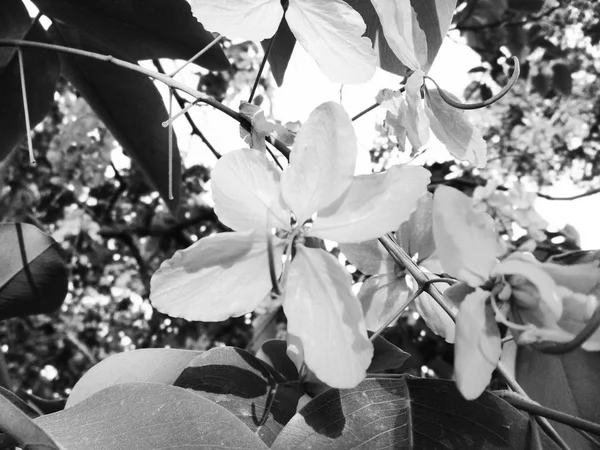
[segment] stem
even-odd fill
[[[385,323],[380,326],[376,332],[369,338],[372,343],[377,337],[379,337],[384,330],[398,319],[404,311],[417,297],[423,293],[423,287],[421,287],[412,294],[409,298]]]
[[[188,65],[194,61],[205,53],[223,38],[223,36],[219,34],[215,39],[196,54],[175,70],[168,76],[172,78]]]
[[[428,76],[424,76],[433,82],[436,87],[441,98],[448,104],[458,109],[469,110],[482,108],[490,105],[496,102],[506,95],[514,85],[518,79],[520,74],[520,65],[518,59],[514,55],[512,59],[514,63],[514,68],[513,73],[506,86],[503,87],[501,91],[489,99],[481,102],[467,104],[456,101],[448,96],[435,80]]]
[[[270,40],[266,50],[260,66],[251,91],[248,101],[248,103],[252,103],[253,99],[259,83],[262,74],[276,38],[277,33],[276,33]]]
[[[173,125],[171,120],[168,126],[168,173],[169,191],[168,195],[170,200],[174,199],[173,192]],[[173,89],[169,89],[169,117],[172,117],[173,99]]]
[[[353,117],[352,118],[351,120],[354,121],[358,119],[364,115],[380,106],[379,103],[376,103],[368,107]]]
[[[577,429],[583,430],[592,433],[596,435],[600,435],[600,425],[590,421],[553,409],[543,406],[536,402],[510,391],[498,391],[494,393],[502,398],[511,405],[518,409],[562,423]]]
[[[203,93],[165,75],[158,72],[147,69],[136,64],[116,58],[110,55],[105,55],[93,52],[52,44],[14,39],[0,39],[0,47],[30,47],[56,51],[90,58],[116,65],[145,75],[151,78],[159,81],[172,88],[180,90],[205,103],[219,110],[232,118],[248,129],[251,127],[251,122],[244,116],[210,97],[205,96]],[[289,159],[290,151],[287,146],[277,139],[267,135],[267,141],[271,143],[279,152]]]
[[[445,301],[442,294],[414,262],[406,252],[401,248],[392,235],[388,233],[379,240],[397,264],[411,274],[420,287],[421,285],[424,291],[428,293],[446,312],[455,322],[457,316],[452,309]],[[543,417],[536,417],[537,422],[550,438],[556,442],[563,450],[569,450],[568,446],[548,421]],[[527,394],[514,378],[510,374],[500,361],[497,367],[498,372],[510,388],[525,398],[529,398]]]
[[[600,307],[598,307],[583,329],[571,340],[563,343],[549,342],[542,342],[532,345],[535,349],[541,352],[551,354],[563,354],[574,350],[579,347],[595,333],[600,326]]]
[[[217,159],[220,159],[221,155],[213,146],[207,139],[195,123],[190,114],[186,111],[185,116],[189,124],[192,129],[192,133],[198,136],[209,149]],[[180,107],[180,108],[184,109],[186,105],[186,102],[179,93],[178,91],[172,90],[174,96]],[[159,72],[159,73],[164,74],[166,73],[163,68],[159,60],[153,60],[153,63]]]
[[[31,129],[26,89],[25,76],[24,66],[23,59],[23,53],[21,48],[17,48],[17,52],[19,65],[20,77],[22,93],[24,113],[25,119],[26,133],[28,145],[30,161],[31,164],[35,164],[31,134]]]

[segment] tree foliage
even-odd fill
[[[1,421],[2,447],[89,448],[179,448],[195,443],[236,448],[390,448],[566,448],[542,416],[558,421],[557,430],[571,448],[594,448],[578,429],[598,434],[600,417],[588,399],[597,397],[599,264],[597,252],[582,252],[576,230],[551,230],[534,208],[534,192],[567,177],[591,194],[598,188],[599,93],[595,57],[600,39],[600,9],[594,2],[453,0],[292,1],[120,1],[32,0],[41,13],[32,19],[20,0],[5,0],[0,7],[0,323],[2,401],[12,421]],[[302,46],[331,81],[365,83],[379,67],[399,76],[400,85],[384,87],[373,101],[386,112],[380,135],[370,152],[375,174],[354,176],[357,149],[352,122],[339,103],[320,105],[304,123],[282,123],[267,113],[297,45]],[[238,121],[248,148],[219,155],[189,114],[190,129],[218,159],[214,168],[184,163],[171,125],[174,101],[182,108],[208,105]],[[444,90],[444,79],[431,80],[428,73],[446,35],[462,40],[482,58],[461,99]],[[197,87],[186,86],[164,70],[160,59],[192,60],[198,75]],[[400,164],[425,154],[432,134],[447,148],[450,161],[424,164]],[[519,345],[514,379],[501,361],[502,346],[513,338]],[[546,409],[534,411],[497,390],[521,388]],[[230,102],[252,86],[250,98],[237,109]],[[119,168],[111,159],[122,150],[132,163]],[[170,101],[165,104],[155,82],[168,84]],[[565,411],[573,420],[561,418],[548,408]],[[462,111],[492,104],[475,115]],[[40,16],[51,19],[49,28],[41,26]]]

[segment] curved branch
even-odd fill
[[[159,81],[172,88],[185,92],[198,100],[211,106],[226,114],[238,122],[244,127],[250,129],[251,123],[249,119],[214,99],[206,96],[201,92],[186,85],[164,74],[144,68],[137,64],[122,60],[109,55],[105,55],[84,50],[46,43],[14,39],[0,39],[0,47],[28,47],[37,48],[72,54],[98,60],[119,66],[145,75],[151,78]],[[271,136],[267,136],[267,140],[280,152],[287,158],[289,158],[290,152],[289,148],[279,140]]]
[[[520,74],[520,64],[518,58],[512,55],[512,59],[514,63],[514,70],[507,84],[503,87],[501,91],[492,97],[484,101],[475,103],[467,104],[454,100],[445,93],[445,92],[434,79],[426,75],[425,78],[431,80],[438,90],[440,97],[448,104],[458,109],[469,110],[479,109],[490,105],[496,102],[506,95],[514,85],[518,79]]]
[[[594,334],[600,327],[600,307],[598,307],[583,329],[570,341],[560,343],[544,341],[532,344],[531,347],[543,353],[552,354],[565,354],[578,348]]]

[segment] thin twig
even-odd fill
[[[386,328],[399,319],[399,318],[407,307],[420,295],[424,292],[422,285],[408,298],[389,319],[384,322],[372,335],[369,339],[372,343],[377,337],[379,337]]]
[[[209,149],[217,159],[220,159],[221,155],[208,140],[198,127],[191,116],[187,111],[185,114],[185,116],[189,124],[192,129],[192,134],[198,136]],[[184,109],[186,106],[186,100],[182,98],[178,91],[173,90],[173,94],[180,107],[180,108]],[[153,63],[159,73],[164,74],[166,73],[163,68],[159,60],[155,59]]]
[[[354,121],[358,119],[364,115],[380,106],[379,103],[376,103],[368,107],[354,116],[351,120]]]
[[[183,64],[178,68],[173,71],[170,75],[168,76],[172,78],[176,75],[183,69],[193,62],[205,53],[223,38],[223,36],[219,34],[217,37],[201,50]]]
[[[600,326],[600,307],[598,307],[583,329],[570,341],[558,343],[556,342],[549,342],[545,341],[532,344],[532,347],[541,352],[551,354],[565,354],[578,348],[596,332]]]
[[[496,102],[506,95],[514,85],[518,79],[520,74],[520,64],[517,57],[513,56],[512,58],[514,65],[514,70],[509,80],[500,92],[488,99],[481,102],[471,103],[463,103],[455,100],[448,96],[445,92],[434,79],[426,75],[425,78],[433,82],[436,87],[441,98],[448,104],[458,109],[469,110],[479,109],[490,105]]]
[[[539,416],[545,417],[551,420],[565,424],[577,429],[580,429],[592,433],[596,435],[600,435],[600,425],[590,421],[553,409],[543,406],[532,400],[510,391],[495,391],[494,393],[516,408]]]
[[[35,160],[33,150],[30,119],[29,115],[28,102],[26,88],[25,75],[23,59],[23,54],[22,49],[18,46],[17,51],[19,65],[20,77],[22,93],[24,114],[25,119],[26,133],[28,145],[30,161],[31,164],[35,164]]]
[[[136,64],[116,58],[110,55],[105,55],[93,52],[53,44],[15,39],[0,39],[0,47],[27,47],[44,49],[81,56],[105,62],[137,72],[159,81],[172,88],[180,90],[205,103],[217,109],[237,121],[245,128],[250,128],[251,124],[248,118],[226,106],[213,98],[207,96],[201,92],[165,75],[145,68]],[[267,135],[267,141],[274,145],[277,150],[289,159],[290,154],[290,150],[287,146],[277,139]]]
[[[262,74],[267,61],[274,44],[276,38],[277,32],[270,40],[262,60],[251,91],[248,101],[248,103],[252,103],[253,99],[259,83]]]

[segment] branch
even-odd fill
[[[221,156],[207,139],[197,126],[188,111],[186,113],[184,114],[189,124],[192,129],[192,134],[198,136],[209,149],[218,160]],[[173,94],[181,109],[185,108],[186,104],[185,99],[180,95],[178,91],[173,90]],[[160,74],[166,74],[159,60],[157,59],[152,60],[154,65],[157,69]]]
[[[559,411],[543,406],[536,402],[510,391],[495,391],[494,393],[516,408],[539,416],[545,417],[551,420],[565,424],[574,428],[586,431],[600,436],[600,425],[590,421]]]
[[[420,287],[434,299],[446,312],[455,322],[456,315],[449,305],[445,301],[442,294],[428,278],[426,275],[400,246],[392,235],[389,233],[379,239],[380,242],[399,266],[407,271],[413,277]],[[548,421],[543,417],[536,417],[537,422],[550,438],[551,438],[564,450],[569,450],[568,446]],[[525,398],[529,398],[525,391],[511,375],[500,361],[497,367],[498,372],[510,388]]]
[[[151,78],[162,82],[169,87],[183,91],[190,95],[199,101],[203,102],[221,111],[240,123],[243,128],[250,129],[252,124],[249,119],[214,99],[206,96],[201,92],[186,85],[164,74],[150,70],[133,63],[116,58],[110,55],[106,55],[79,49],[52,44],[14,39],[0,39],[0,47],[28,47],[37,48],[72,54],[98,60],[119,66],[135,72],[143,74]],[[267,140],[274,145],[276,149],[289,159],[290,151],[287,146],[277,139],[267,135]]]

